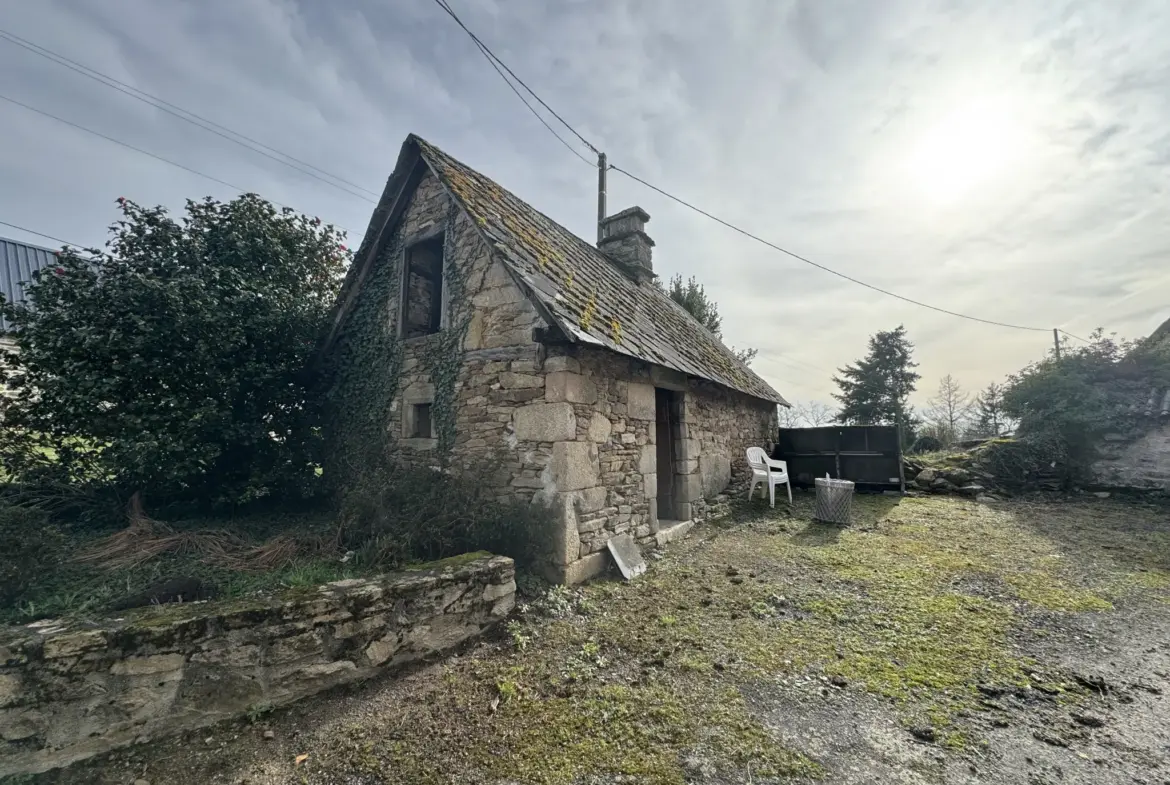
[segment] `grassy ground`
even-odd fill
[[[0,623],[24,623],[47,617],[87,618],[104,614],[111,603],[141,591],[152,583],[174,577],[196,577],[215,585],[219,598],[230,598],[278,587],[312,586],[355,575],[353,569],[335,559],[303,558],[270,570],[244,571],[218,566],[195,554],[168,554],[135,566],[112,569],[74,560],[76,556],[94,543],[118,530],[66,525],[66,546],[61,558],[53,567],[38,574],[33,583],[14,602],[0,605]],[[253,515],[238,519],[223,518],[176,521],[171,524],[176,531],[227,530],[237,534],[246,541],[259,543],[276,534],[289,531],[314,531],[327,529],[332,519],[329,513],[307,512]]]
[[[1086,727],[1069,720],[1070,712],[1108,710],[1081,670],[1095,663],[1080,630],[1113,618],[1119,647],[1142,647],[1144,668],[1170,658],[1156,631],[1170,629],[1170,535],[1166,509],[1112,501],[979,504],[952,498],[856,497],[854,525],[844,529],[811,522],[811,499],[801,494],[793,513],[754,504],[720,527],[701,527],[653,563],[646,576],[631,584],[602,579],[578,591],[555,590],[520,611],[499,640],[484,642],[464,654],[347,693],[322,698],[262,720],[124,752],[48,777],[53,782],[123,782],[131,773],[161,782],[340,783],[640,783],[812,781],[843,782],[1049,782],[1030,767],[1052,750],[1070,758],[1053,765],[1063,782],[1112,782],[1099,772],[1078,780],[1077,765],[1092,766]],[[1130,782],[1126,753],[1117,752],[1117,782]],[[994,760],[1004,769],[988,779],[967,779]],[[1163,729],[1169,721],[1155,712],[1141,721]],[[1124,703],[1140,709],[1149,691]]]

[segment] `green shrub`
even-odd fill
[[[1047,465],[1049,473],[1055,471],[1067,487],[1089,481],[1101,438],[1108,433],[1139,434],[1149,427],[1147,405],[1151,393],[1170,384],[1170,354],[1165,346],[1147,342],[1117,341],[1095,330],[1087,346],[1065,346],[1060,358],[1052,355],[1010,376],[1003,395],[1003,412],[1018,420],[1017,440],[1012,446],[995,448],[1005,469],[1020,474],[1028,465]]]
[[[65,539],[57,527],[50,523],[48,514],[41,510],[10,505],[0,502],[0,542],[3,546],[0,550],[0,603],[7,605],[17,601],[35,579],[54,569],[64,550]]]
[[[380,471],[368,472],[343,498],[338,535],[340,548],[354,551],[358,564],[391,567],[415,561],[427,561],[482,550],[511,557],[522,565],[534,565],[545,553],[551,541],[551,512],[546,506],[513,499],[498,499],[496,493],[476,478],[487,474],[473,471],[457,474],[432,468],[392,465]]]
[[[56,266],[37,272],[26,288],[28,302],[3,305],[4,315],[13,323],[19,351],[12,356],[11,396],[0,396],[0,442],[12,446],[0,455],[0,473],[24,484],[86,480],[116,487],[125,496],[141,490],[156,508],[171,499],[211,506],[234,505],[273,495],[306,495],[316,489],[320,447],[320,402],[312,375],[306,372],[334,300],[347,252],[339,232],[315,219],[278,209],[251,193],[229,202],[189,201],[182,219],[120,199],[120,213],[106,251],[61,251]]]

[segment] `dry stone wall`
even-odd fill
[[[0,632],[0,777],[62,766],[133,742],[137,738],[198,728],[264,708],[275,707],[454,646],[477,635],[507,615],[514,605],[514,567],[510,559],[480,553],[439,562],[427,569],[395,573],[377,578],[334,582],[312,591],[289,592],[281,596],[139,609],[120,619],[90,625],[47,622]]]

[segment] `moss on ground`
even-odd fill
[[[574,592],[570,613],[561,589],[555,619],[528,613],[513,625],[513,643],[449,661],[443,676],[402,704],[389,734],[369,724],[334,735],[337,748],[324,762],[375,772],[390,782],[447,783],[454,772],[487,779],[566,785],[597,775],[626,774],[638,783],[682,784],[685,759],[699,750],[731,779],[816,778],[819,764],[785,747],[744,701],[742,687],[792,678],[823,677],[826,683],[883,697],[907,724],[931,724],[941,745],[960,748],[979,739],[964,718],[982,699],[977,685],[1032,686],[1075,703],[1079,689],[1060,672],[1030,659],[1017,644],[1032,632],[1031,615],[1107,611],[1117,602],[1170,597],[1170,533],[1139,521],[1156,521],[1159,515],[1113,503],[1006,504],[993,507],[951,498],[856,497],[854,526],[842,529],[811,522],[811,498],[800,495],[793,514],[756,505],[738,509],[721,528],[702,527],[632,584],[601,580]]]
[[[467,553],[436,560],[405,565],[402,569],[406,571],[418,571],[461,567],[483,558],[487,558],[494,555],[485,551],[475,551]]]
[[[621,774],[642,785],[678,785],[694,777],[695,760],[716,769],[719,782],[807,781],[825,772],[821,765],[782,743],[765,704],[771,694],[800,701],[825,689],[872,696],[854,707],[886,705],[907,725],[931,725],[938,744],[954,749],[980,744],[983,725],[973,718],[986,702],[985,689],[1033,688],[1063,708],[1085,697],[1069,674],[1041,659],[1040,635],[1073,614],[1109,613],[1111,608],[1170,601],[1170,532],[1165,529],[1166,510],[1116,501],[979,504],[957,498],[856,496],[853,526],[840,528],[811,522],[811,497],[800,494],[794,512],[760,503],[736,509],[723,526],[698,528],[633,584],[604,579],[572,591],[559,588],[509,623],[507,635],[365,693],[331,719],[312,714],[321,727],[297,743],[313,754],[305,765],[281,771],[312,783],[346,778],[392,783],[504,782],[578,785]],[[257,759],[271,767],[271,742],[258,742]]]

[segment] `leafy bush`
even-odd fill
[[[0,473],[24,482],[38,482],[52,473],[59,482],[98,481],[128,492],[142,490],[156,507],[163,500],[195,501],[205,505],[242,503],[277,492],[306,494],[314,487],[319,447],[319,406],[307,367],[331,308],[347,252],[336,229],[248,194],[227,203],[188,201],[185,217],[175,221],[161,207],[145,208],[120,198],[121,219],[112,228],[107,252],[60,252],[57,267],[39,272],[27,288],[28,303],[4,305],[4,313],[15,327],[19,352],[12,356],[14,397],[0,398],[3,451]]]
[[[0,502],[0,540],[3,544],[0,554],[0,603],[7,604],[19,598],[33,581],[42,574],[53,569],[63,551],[65,539],[59,530],[49,522],[49,516],[44,511],[15,506]]]
[[[1010,461],[1022,467],[1035,458],[1042,463],[1055,464],[1067,485],[1088,480],[1100,438],[1110,432],[1135,433],[1141,430],[1149,397],[1154,390],[1170,385],[1170,354],[1165,346],[1144,342],[1116,341],[1097,330],[1087,346],[1066,346],[1060,359],[1053,356],[1032,364],[1010,377],[1003,393],[1003,412],[1019,421],[1017,446],[997,449],[1011,455]]]
[[[533,565],[543,556],[552,536],[551,514],[547,507],[518,500],[496,498],[495,492],[476,480],[476,472],[457,475],[431,468],[393,465],[381,471],[367,473],[344,498],[338,536],[340,548],[354,551],[358,564],[392,567],[413,561],[427,561],[482,550],[511,557],[522,565]]]

